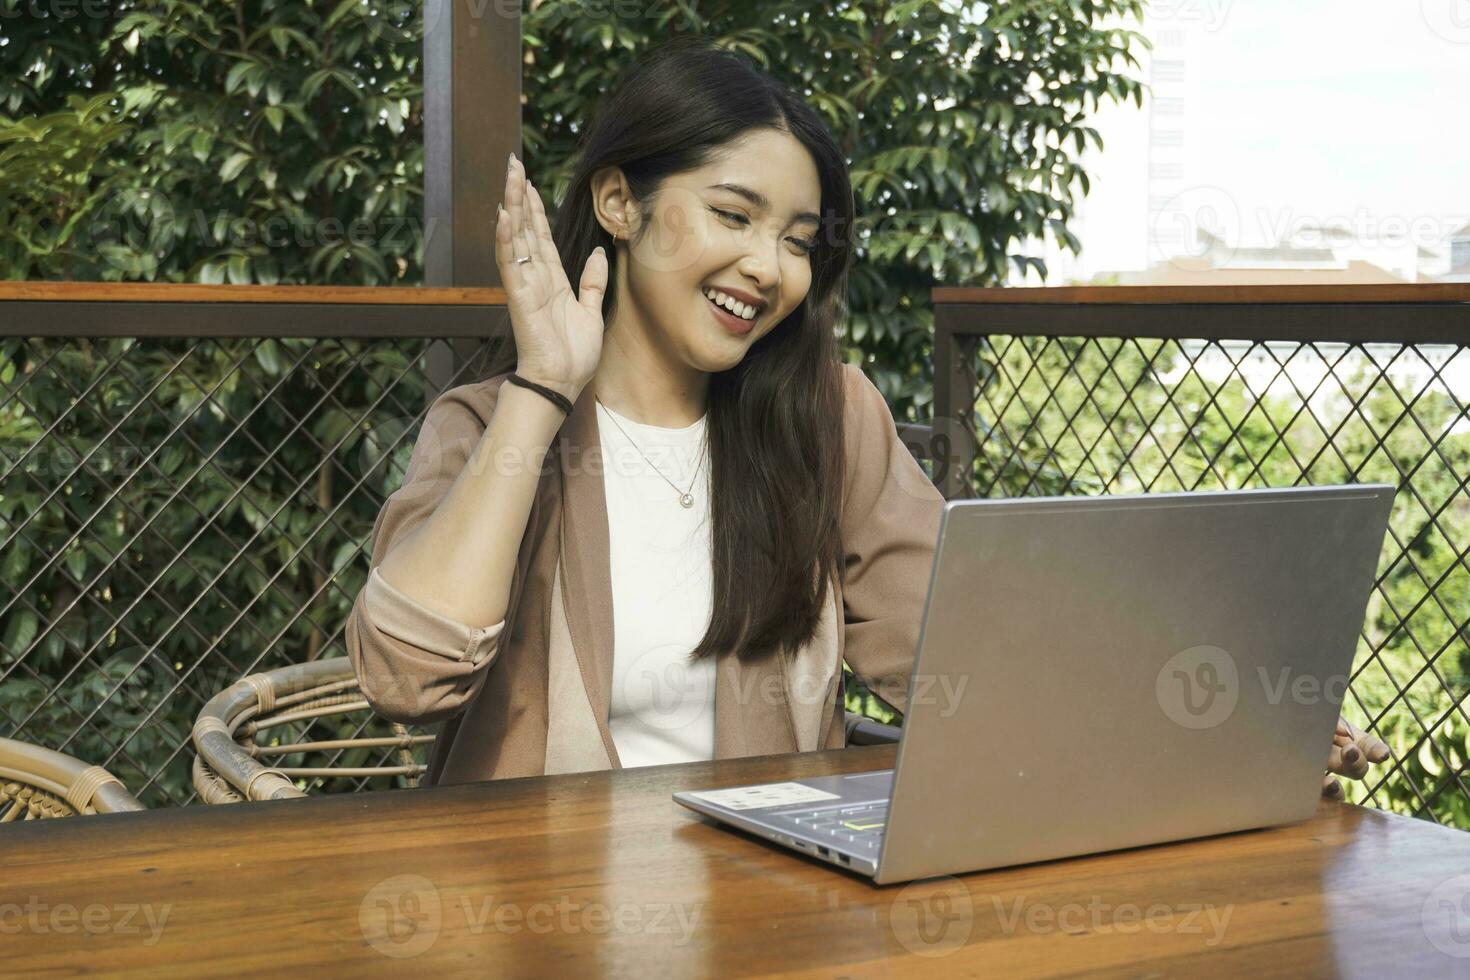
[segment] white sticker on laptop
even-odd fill
[[[740,810],[820,802],[839,799],[839,795],[794,782],[783,782],[712,791],[689,793],[690,797],[735,810]]]

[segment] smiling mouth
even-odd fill
[[[751,320],[755,320],[760,319],[760,315],[764,310],[764,303],[745,303],[745,301],[738,301],[740,307],[748,307],[751,311]],[[722,306],[718,303],[714,303],[714,299],[710,294],[710,289],[700,289],[700,294],[720,309],[727,311],[740,319],[744,320],[746,318],[740,314],[730,310],[729,307]],[[715,290],[723,295],[723,291]]]
[[[750,332],[760,315],[759,309],[749,321],[740,317],[723,306],[716,303],[707,296],[701,293],[707,305],[711,309],[718,320],[731,332],[742,335]]]

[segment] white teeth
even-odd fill
[[[753,319],[755,315],[755,307],[748,304],[742,303],[717,290],[707,289],[703,293],[715,303],[724,307],[744,319]]]

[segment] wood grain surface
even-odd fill
[[[1202,286],[935,287],[931,292],[934,303],[1188,304],[1251,303],[1470,303],[1470,283],[1400,284],[1278,284]],[[504,305],[505,295],[500,288],[211,285],[184,283],[124,283],[37,281],[0,281],[0,301],[141,302],[293,303],[423,305]]]
[[[213,285],[185,283],[133,283],[30,281],[0,281],[0,301],[132,302],[369,304],[408,305],[502,305],[507,301],[501,288],[444,287],[433,288],[419,287]]]
[[[251,974],[580,976],[1015,976],[1091,974],[1121,976],[1470,976],[1470,834],[1350,805],[1323,803],[1314,819],[1299,825],[887,887],[716,825],[670,801],[671,792],[889,767],[894,748],[882,747],[218,807],[202,807],[8,825],[0,831],[0,970],[40,977],[88,972],[195,977]]]
[[[1470,303],[1470,283],[1398,284],[1289,284],[1168,286],[983,287],[936,287],[931,292],[933,303],[1182,304],[1309,303],[1353,304],[1364,303]]]

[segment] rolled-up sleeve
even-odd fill
[[[444,616],[422,605],[388,583],[376,567],[372,567],[362,598],[364,610],[370,614],[373,623],[382,633],[441,657],[464,662],[477,667],[484,663],[495,650],[495,642],[504,626],[504,619],[488,627],[472,627]]]
[[[858,368],[846,364],[845,450],[847,458],[841,525],[844,555],[844,658],[862,684],[900,712],[907,709],[909,683],[940,521],[945,499],[899,439],[895,422],[882,394]]]
[[[450,388],[431,405],[413,449],[402,485],[385,502],[375,522],[368,579],[356,597],[345,628],[345,643],[365,699],[382,715],[394,721],[427,724],[459,713],[479,691],[496,655],[506,620],[483,626],[456,621],[411,598],[382,577],[378,567],[393,545],[429,517],[444,497],[480,441],[494,407],[494,396],[483,383]]]

